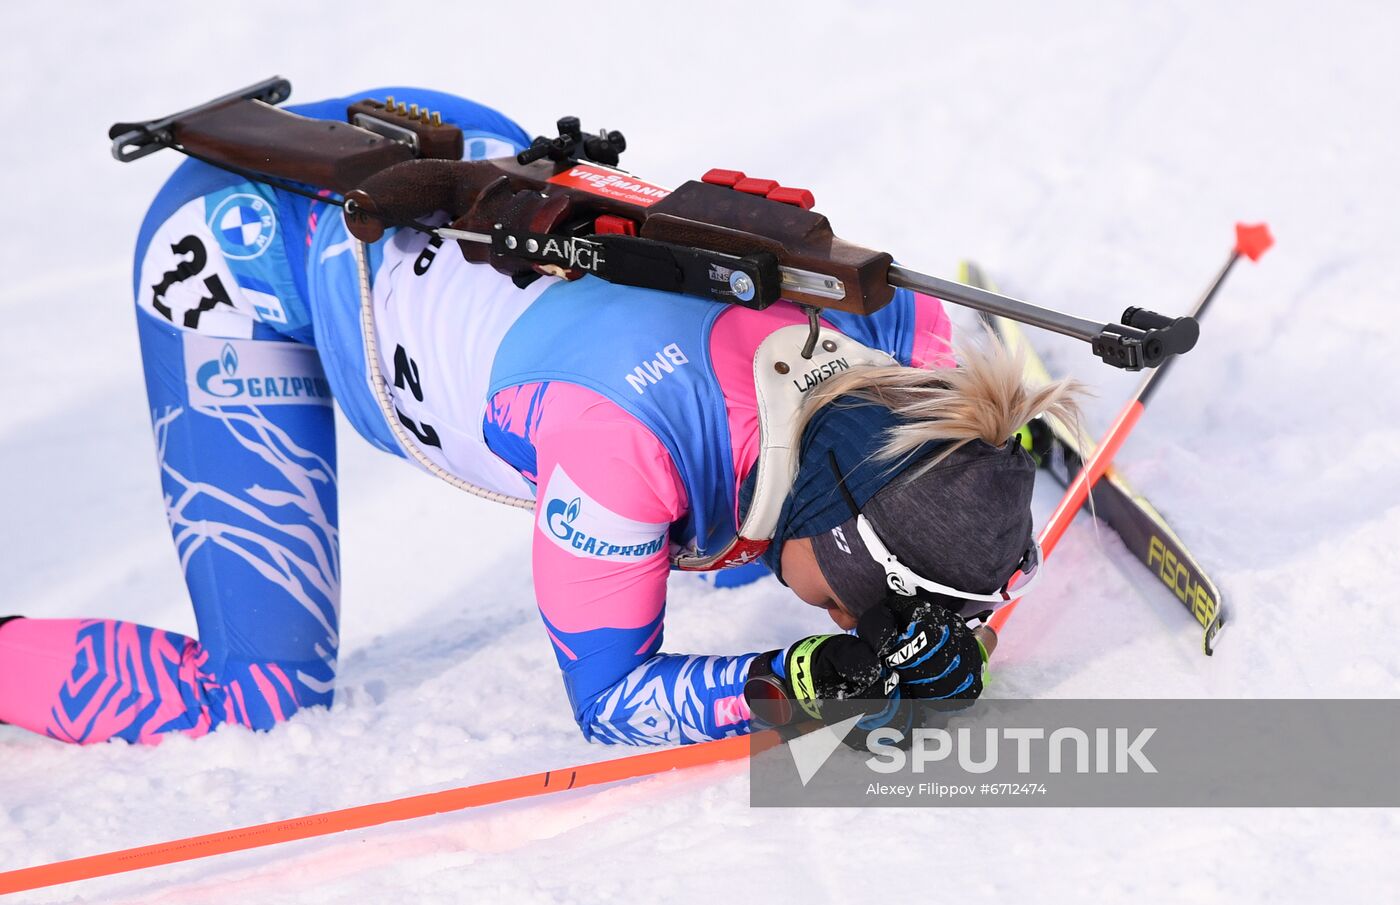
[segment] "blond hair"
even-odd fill
[[[988,329],[981,344],[962,341],[957,344],[958,367],[926,369],[896,365],[856,368],[831,377],[810,394],[798,419],[800,432],[820,408],[844,396],[887,406],[901,422],[888,430],[883,444],[873,456],[878,460],[893,460],[912,453],[932,440],[955,441],[918,469],[921,474],[974,439],[999,448],[1036,415],[1060,420],[1079,435],[1082,421],[1078,398],[1087,392],[1083,384],[1070,377],[1033,388],[1027,385],[1024,374],[1024,349],[1010,350]]]

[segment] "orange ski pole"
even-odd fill
[[[1091,487],[1107,469],[1142,414],[1144,407],[1139,398],[1134,398],[1125,406],[1099,444],[1092,457],[1084,464],[1040,534],[1039,540],[1043,556],[1049,556],[1086,500]],[[999,634],[1021,599],[1017,598],[996,611],[988,621],[990,627]]]
[[[1170,358],[1144,379],[1100,442],[1098,447],[1084,464],[1040,534],[1042,553],[1048,557],[1086,500],[1091,488],[1111,465],[1115,456],[1143,413],[1146,403],[1155,391],[1174,360]],[[1210,304],[1239,259],[1244,256],[1255,262],[1273,245],[1273,238],[1266,224],[1236,223],[1236,242],[1225,264],[1189,314],[1198,319]],[[1019,602],[1017,598],[995,612],[987,623],[995,632],[1000,632]],[[1130,310],[1125,315],[1125,322],[1132,322]]]

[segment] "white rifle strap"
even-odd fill
[[[352,247],[359,284],[361,322],[367,379],[370,389],[387,424],[404,452],[428,472],[460,490],[491,501],[531,511],[535,508],[534,500],[512,496],[477,486],[454,475],[432,460],[417,444],[416,440],[400,422],[390,395],[387,382],[382,372],[377,344],[368,249],[362,242],[354,241]]]

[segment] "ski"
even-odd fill
[[[1203,628],[1202,652],[1213,655],[1215,640],[1228,614],[1221,591],[1162,515],[1144,496],[1134,490],[1112,465],[1094,487],[1093,505],[1098,517],[1116,533],[1136,558],[1172,592]],[[1094,448],[1092,439],[1077,437],[1068,426],[1052,418],[1038,419],[1030,425],[1032,451],[1041,465],[1061,486],[1068,486]],[[982,313],[981,317],[1011,351],[1023,351],[1026,379],[1033,384],[1046,384],[1053,378],[1017,323],[1001,316]],[[991,283],[974,262],[961,263],[959,281],[994,291]]]

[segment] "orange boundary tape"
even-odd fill
[[[421,817],[658,774],[668,771],[736,760],[780,743],[777,733],[770,731],[684,746],[377,803],[218,832],[0,873],[0,895],[197,859]]]

